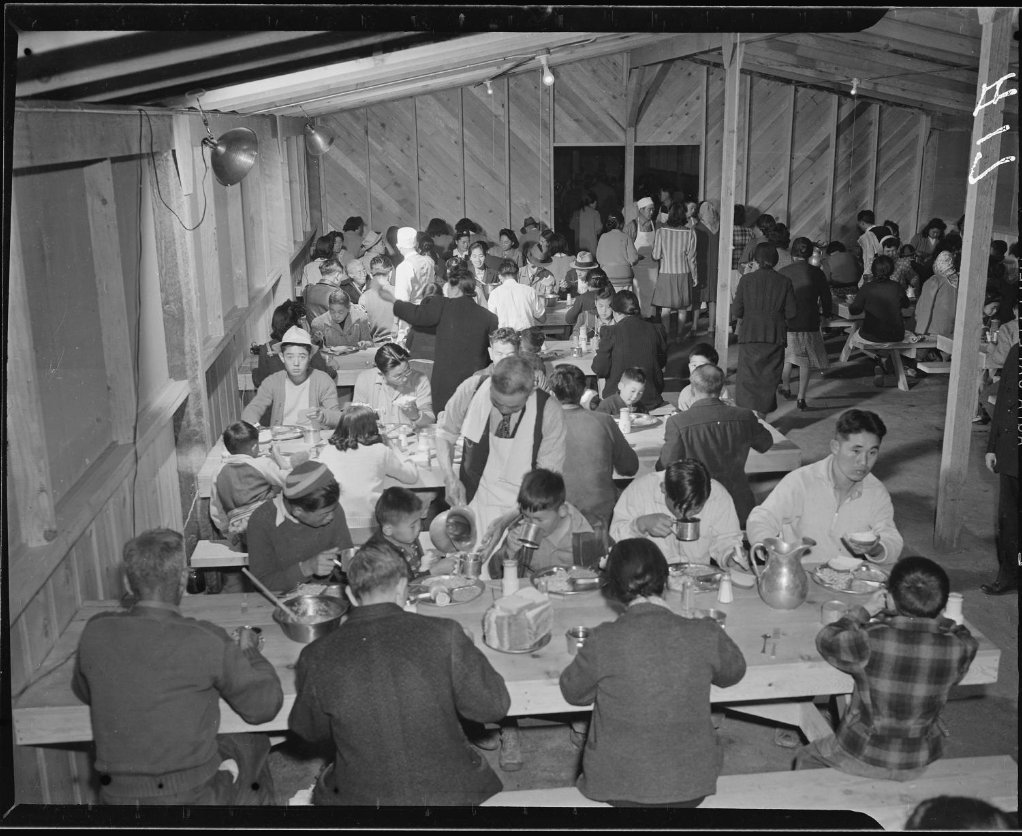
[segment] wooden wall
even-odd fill
[[[494,82],[492,96],[482,87],[456,89],[334,114],[320,120],[336,134],[334,146],[322,159],[324,229],[341,229],[347,217],[359,214],[373,230],[384,232],[391,226],[411,225],[423,230],[435,216],[453,225],[462,217],[472,217],[493,241],[502,227],[518,228],[528,214],[551,224],[552,188],[552,91],[542,85],[538,71]]]
[[[239,186],[223,188],[205,168],[201,140],[206,132],[195,117],[154,111],[146,121],[131,109],[119,114],[54,103],[54,107],[20,107],[16,110],[11,241],[7,393],[9,556],[7,623],[11,650],[10,680],[13,697],[60,661],[47,656],[82,601],[122,597],[120,557],[124,542],[145,529],[164,526],[184,531],[189,552],[197,535],[195,475],[213,438],[241,412],[236,373],[252,341],[265,342],[272,307],[291,295],[292,268],[307,261],[309,211],[300,123],[279,119],[209,116],[215,133],[244,123],[259,135],[259,162]],[[17,803],[87,803],[96,800],[89,746],[15,747],[13,779]]]
[[[481,223],[492,240],[507,221],[516,229],[526,214],[550,221],[551,145],[626,145],[627,63],[624,55],[612,55],[559,66],[554,87],[543,88],[538,71],[496,81],[489,96],[483,87],[456,89],[335,114],[324,119],[338,136],[324,163],[324,226],[339,229],[348,215],[361,214],[375,230],[408,223],[422,229],[433,216],[453,222],[465,215]],[[940,168],[935,159],[948,119],[935,126],[923,110],[876,103],[743,73],[740,87],[737,201],[746,205],[749,223],[765,211],[789,225],[792,235],[854,243],[857,236],[855,217],[860,208],[873,208],[879,220],[889,218],[899,223],[906,240],[930,212],[919,207],[928,187],[926,169]],[[702,196],[719,201],[724,77],[722,69],[701,59],[670,61],[642,68],[634,142],[638,145],[700,145]],[[950,174],[946,180],[964,199],[965,182]],[[958,210],[945,209],[942,216],[953,222]]]

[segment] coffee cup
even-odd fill
[[[524,547],[534,549],[538,548],[542,539],[542,532],[539,525],[535,523],[529,523],[518,537],[520,544]]]
[[[680,541],[695,541],[699,539],[699,518],[693,518],[691,519],[676,519],[674,526],[676,539]]]
[[[583,646],[585,641],[590,634],[590,628],[582,626],[569,628],[566,632],[567,646],[568,653],[573,655],[577,653],[577,650]]]

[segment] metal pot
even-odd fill
[[[307,602],[316,602],[334,614],[313,623],[304,623],[300,621],[292,621],[285,619],[278,608],[274,608],[273,617],[288,638],[299,643],[309,643],[335,629],[348,609],[348,603],[341,599],[326,595],[302,595],[289,598],[284,600],[285,607],[292,602],[298,601]]]

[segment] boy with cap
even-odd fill
[[[338,484],[328,468],[320,462],[306,461],[296,467],[287,475],[282,493],[262,504],[251,516],[247,532],[250,570],[261,582],[273,591],[287,591],[316,576],[329,576],[334,566],[333,559],[343,550],[353,545],[343,510],[338,502],[340,491]]]
[[[420,303],[425,296],[427,286],[434,283],[436,279],[434,262],[416,251],[417,231],[411,227],[402,227],[397,232],[397,248],[403,258],[396,268],[394,290],[395,299],[415,304]],[[397,319],[397,342],[404,344],[410,327],[404,320]]]
[[[852,606],[840,620],[824,627],[816,637],[817,650],[828,663],[852,676],[855,683],[850,703],[835,734],[807,744],[796,757],[796,767],[829,766],[857,776],[903,781],[917,779],[942,754],[944,731],[939,716],[951,689],[966,675],[979,645],[966,627],[940,615],[948,601],[949,579],[942,567],[925,557],[912,556],[900,560],[891,571],[887,590],[880,589],[861,606]]]

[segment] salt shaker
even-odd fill
[[[953,593],[949,593],[947,603],[943,613],[945,617],[954,621],[960,625],[963,623],[963,613],[962,609],[963,601],[963,597],[961,593]]]
[[[518,569],[518,562],[514,559],[507,559],[503,561],[503,573],[501,587],[503,596],[513,595],[519,588]]]
[[[726,571],[720,580],[718,590],[718,602],[724,604],[733,602],[733,591],[731,573]]]
[[[687,576],[683,578],[683,611],[687,615],[691,613],[694,608],[694,584],[692,579]]]
[[[622,433],[627,434],[631,432],[632,424],[632,416],[630,408],[622,408],[619,415],[619,426]]]

